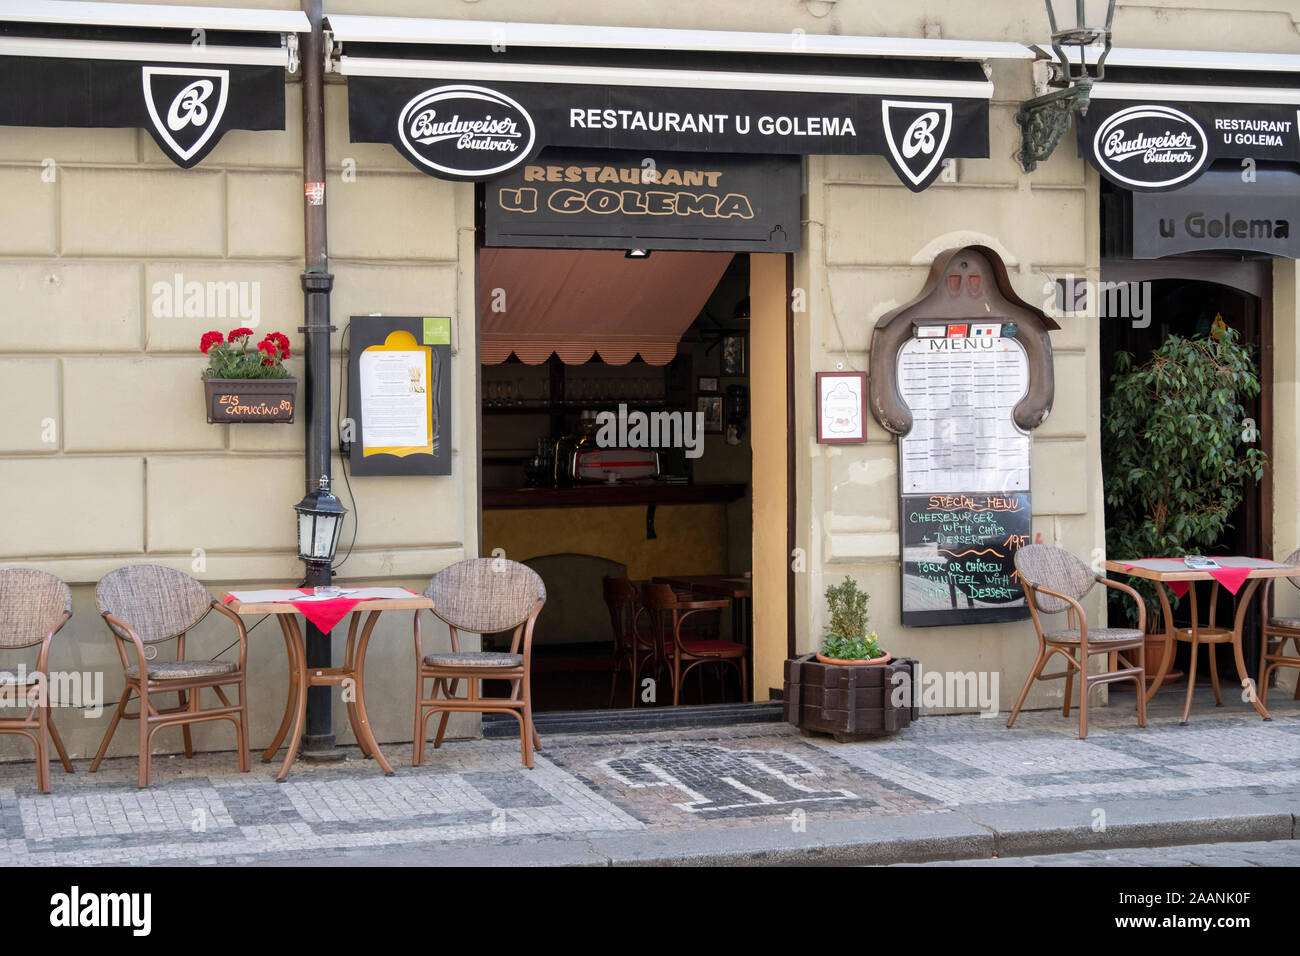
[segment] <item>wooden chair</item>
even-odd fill
[[[642,586],[642,600],[655,622],[655,635],[664,637],[664,652],[672,660],[673,706],[679,705],[683,678],[693,669],[705,664],[727,664],[736,669],[740,681],[742,702],[748,699],[748,648],[743,644],[731,641],[696,639],[683,631],[683,626],[692,616],[702,612],[728,608],[731,602],[725,599],[713,600],[693,600],[691,595],[678,594],[666,583],[651,582]]]
[[[1275,616],[1270,613],[1262,629],[1258,691],[1261,702],[1266,708],[1270,674],[1279,667],[1300,668],[1300,618]],[[1270,600],[1275,579],[1269,579],[1265,581],[1261,607],[1271,608]],[[1287,557],[1283,563],[1300,566],[1300,550],[1295,550]],[[1295,587],[1300,588],[1300,567],[1297,567],[1297,574],[1286,579]],[[1284,654],[1288,640],[1292,641],[1295,649],[1295,657]],[[1300,700],[1300,678],[1292,699]]]
[[[1080,600],[1098,583],[1127,593],[1137,602],[1137,621],[1146,622],[1144,601],[1133,588],[1093,572],[1087,565],[1066,550],[1045,545],[1029,545],[1016,550],[1015,563],[1039,641],[1037,657],[1006,725],[1012,727],[1034,680],[1065,678],[1063,716],[1069,717],[1074,674],[1080,674],[1079,739],[1087,738],[1088,693],[1096,685],[1127,680],[1135,680],[1139,726],[1146,727],[1144,633],[1143,629],[1089,627]],[[1040,613],[1053,614],[1067,611],[1067,629],[1045,631]],[[1066,659],[1065,670],[1049,674],[1041,673],[1048,659],[1057,653]],[[1090,675],[1087,669],[1091,655],[1107,654],[1107,670]]]
[[[610,615],[612,632],[614,637],[609,707],[613,708],[619,675],[626,667],[631,677],[632,706],[636,707],[641,669],[647,662],[660,660],[653,632],[649,628],[649,613],[640,600],[637,584],[625,578],[605,577],[602,582],[604,598]]]
[[[0,734],[19,734],[32,740],[35,746],[37,787],[43,793],[50,793],[48,741],[52,739],[65,772],[74,773],[73,768],[50,714],[50,689],[48,657],[53,637],[71,617],[71,596],[67,585],[57,577],[34,569],[0,569],[0,649],[13,650],[40,645],[34,672],[25,673],[0,669],[0,683],[13,706],[24,700],[30,705],[24,717],[0,719]]]
[[[542,747],[533,723],[530,686],[532,640],[536,621],[546,601],[546,588],[539,574],[519,563],[503,559],[483,558],[464,560],[434,575],[423,594],[434,602],[434,614],[449,626],[451,651],[423,653],[419,612],[415,613],[414,627],[417,673],[413,766],[423,762],[428,718],[437,711],[442,714],[433,747],[441,747],[450,712],[509,713],[519,720],[523,765],[533,769],[533,751]],[[512,631],[509,652],[461,651],[457,634],[461,631],[483,634]],[[507,680],[512,686],[509,698],[482,697],[481,682],[485,680]],[[466,682],[466,697],[456,697],[461,679]],[[426,680],[433,682],[429,697],[425,695]]]
[[[230,720],[236,725],[238,766],[241,773],[249,770],[246,675],[247,633],[241,618],[214,600],[200,582],[181,572],[160,566],[142,565],[119,568],[100,580],[96,592],[97,606],[115,639],[124,670],[125,688],[90,770],[96,772],[122,718],[140,720],[138,787],[145,788],[150,782],[152,738],[160,728],[181,725],[186,757],[194,756],[190,725],[213,720]],[[185,638],[213,609],[230,619],[238,631],[238,661],[185,660]],[[175,661],[156,661],[157,644],[177,640]],[[222,706],[200,708],[200,691],[211,688]],[[178,694],[179,706],[164,709],[154,704],[159,694]],[[133,693],[139,698],[139,711],[129,714],[125,708]],[[232,686],[238,689],[238,704],[232,703],[222,688]],[[129,663],[127,646],[135,648],[136,664]]]

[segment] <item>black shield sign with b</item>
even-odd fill
[[[160,147],[180,166],[188,168],[200,161],[215,144],[229,98],[230,80],[229,70],[147,65],[140,68],[145,106],[151,121],[149,130]]]
[[[926,188],[941,172],[945,151],[952,133],[953,121],[953,107],[950,101],[917,101],[884,99],[881,104],[883,129],[888,149],[887,157],[901,179],[913,191],[918,192]]]

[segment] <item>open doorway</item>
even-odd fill
[[[1238,333],[1240,343],[1249,347],[1261,389],[1257,395],[1242,398],[1247,426],[1266,455],[1271,451],[1271,309],[1259,278],[1259,263],[1188,260],[1149,263],[1125,262],[1103,268],[1103,288],[1110,283],[1138,283],[1131,288],[1132,303],[1142,303],[1139,316],[1101,316],[1100,355],[1103,409],[1112,390],[1118,352],[1130,353],[1135,367],[1148,361],[1172,334],[1189,339],[1211,337],[1223,326]],[[1270,481],[1267,469],[1263,481],[1247,481],[1242,498],[1221,538],[1203,550],[1209,555],[1238,555],[1272,557]],[[1253,602],[1247,615],[1243,637],[1244,656],[1252,676],[1256,671],[1259,650],[1260,614],[1258,602]],[[1191,645],[1179,641],[1166,685],[1186,680]],[[1231,628],[1236,603],[1225,593],[1217,608],[1215,626]],[[1190,602],[1182,600],[1174,610],[1176,627],[1190,626]],[[1194,679],[1209,682],[1211,655],[1202,653]],[[1217,661],[1222,675],[1232,664],[1220,648]],[[1109,458],[1103,453],[1103,481],[1110,483]],[[1111,526],[1113,508],[1107,507],[1107,526]]]
[[[482,248],[479,257],[481,553],[520,561],[540,573],[549,596],[533,639],[532,694],[536,712],[666,706],[753,700],[754,432],[763,427],[784,433],[786,421],[751,421],[751,384],[754,378],[748,254],[654,251],[638,256],[611,250]],[[745,645],[745,667],[724,661],[696,668],[675,688],[667,655],[639,654],[636,681],[618,634],[618,613],[610,598],[609,581],[668,584],[682,599],[716,604],[682,622],[688,640]],[[653,615],[646,613],[639,627],[652,630]]]

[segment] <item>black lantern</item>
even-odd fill
[[[1046,85],[1059,88],[1023,103],[1015,119],[1022,129],[1022,147],[1018,155],[1021,166],[1028,173],[1050,156],[1070,125],[1074,111],[1087,112],[1093,83],[1103,77],[1105,60],[1110,51],[1115,0],[1046,0],[1053,47],[1057,60],[1049,65],[1050,74]],[[1090,73],[1086,50],[1099,44],[1101,48]],[[1066,47],[1078,47],[1078,63],[1073,63]],[[1040,50],[1044,58],[1051,59]]]
[[[329,477],[323,474],[319,480],[319,488],[307,494],[295,507],[298,519],[298,547],[300,559],[310,565],[331,565],[341,532],[343,519],[347,512],[331,492]]]

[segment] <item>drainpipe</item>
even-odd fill
[[[301,38],[304,205],[305,270],[301,277],[305,312],[305,369],[306,421],[305,492],[317,490],[322,476],[331,476],[330,341],[330,293],[334,279],[328,270],[326,207],[324,195],[325,171],[323,21],[321,0],[302,0],[302,8],[311,23],[311,33]],[[331,717],[331,687],[314,686],[307,689],[306,724],[300,756],[318,760],[343,759],[343,753],[336,749]],[[332,667],[330,635],[306,621],[305,655],[309,669]],[[306,582],[311,587],[330,585],[332,577],[330,563],[308,563]]]

